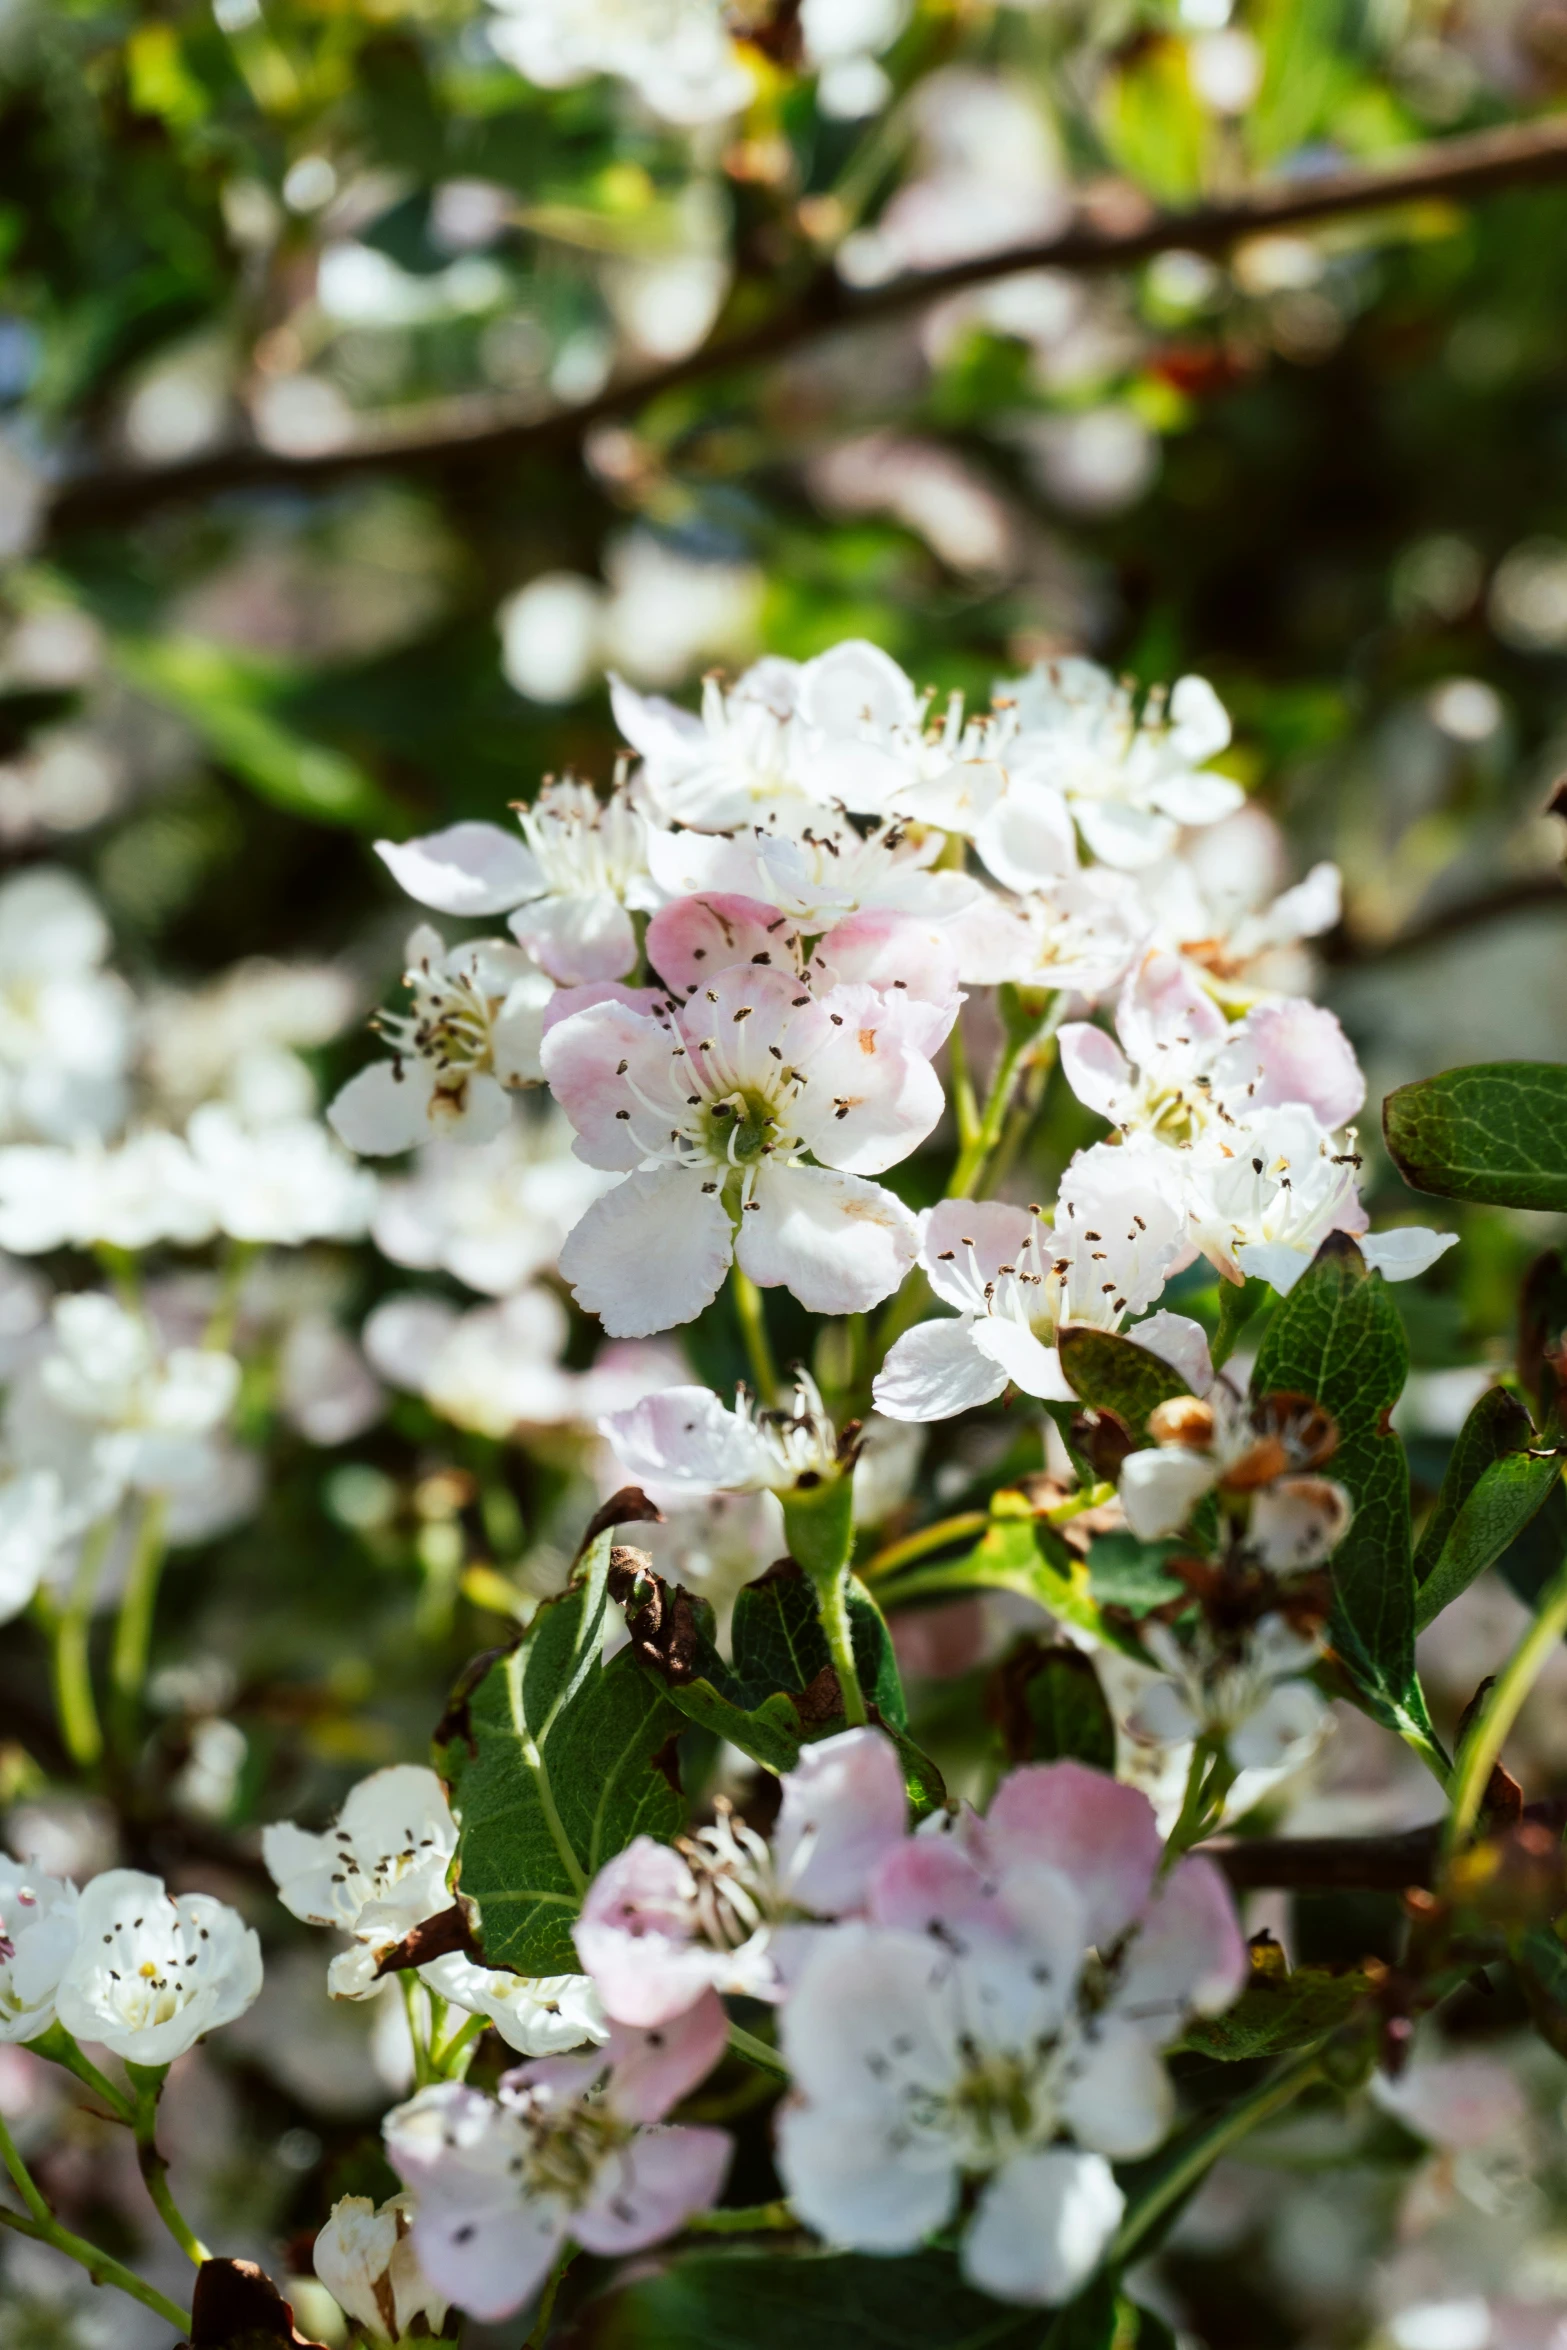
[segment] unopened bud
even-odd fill
[[[441,2334],[447,2304],[423,2275],[410,2236],[412,2198],[399,2194],[377,2208],[365,2197],[340,2198],[314,2242],[314,2264],[317,2276],[364,2338],[375,2345],[399,2344],[422,2316],[431,2337]]]

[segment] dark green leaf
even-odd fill
[[[1095,1409],[1114,1411],[1137,1439],[1144,1437],[1148,1415],[1161,1403],[1189,1393],[1187,1383],[1165,1361],[1129,1338],[1084,1326],[1067,1325],[1058,1334],[1058,1351],[1068,1381],[1084,1403]]]
[[[1537,1438],[1527,1411],[1507,1390],[1495,1386],[1479,1399],[1458,1435],[1437,1502],[1415,1554],[1417,1629],[1422,1629],[1500,1557],[1546,1501],[1561,1473],[1561,1463],[1548,1456],[1530,1457]]]
[[[1070,1757],[1108,1773],[1114,1773],[1116,1730],[1091,1657],[1079,1650],[1024,1637],[992,1675],[986,1707],[999,1728],[1009,1763],[1042,1762]]]
[[[1409,1487],[1402,1447],[1387,1418],[1403,1387],[1409,1361],[1402,1325],[1380,1274],[1369,1271],[1352,1239],[1334,1233],[1272,1318],[1257,1358],[1250,1389],[1254,1398],[1285,1391],[1315,1397],[1331,1413],[1340,1434],[1331,1473],[1349,1489],[1355,1517],[1332,1562],[1335,1598],[1331,1640],[1364,1701],[1387,1726],[1430,1729],[1414,1665],[1415,1585],[1411,1548]]]
[[[585,2350],[1029,2350],[1057,2340],[1047,2313],[1001,2305],[964,2284],[953,2254],[929,2250],[896,2259],[852,2254],[725,2252],[689,2255],[590,2306],[578,2323]],[[1072,2350],[1099,2350],[1111,2335],[1072,2337]]]
[[[640,1833],[669,1838],[684,1824],[685,1802],[659,1761],[684,1719],[628,1650],[601,1664],[609,1541],[607,1533],[593,1547],[583,1577],[559,1598],[544,1603],[521,1644],[490,1662],[443,1723],[438,1765],[451,1784],[460,1824],[458,1855],[461,1891],[477,1905],[479,1939],[489,1962],[533,1975],[569,1971],[577,1964],[570,1930],[586,1885],[599,1867]]]
[[[1169,1559],[1181,1555],[1181,1545],[1175,1541],[1143,1542],[1127,1531],[1097,1537],[1088,1548],[1089,1589],[1100,1606],[1114,1606],[1140,1617],[1184,1595],[1184,1586],[1164,1570]]]
[[[1307,2046],[1342,2024],[1367,1994],[1366,1978],[1358,1972],[1331,1974],[1321,1969],[1301,1968],[1279,1979],[1255,1978],[1232,2007],[1219,2016],[1194,2021],[1179,2044],[1181,2049],[1228,2062],[1264,2057]]]
[[[716,1646],[714,1610],[706,1600],[655,1575],[645,1553],[623,1550],[613,1552],[608,1585],[613,1602],[624,1607],[633,1655],[638,1663],[688,1719],[729,1742],[769,1770],[781,1772],[794,1767],[803,1737],[798,1713],[790,1696],[775,1692],[754,1706]]]
[[[1535,1608],[1546,1585],[1552,1580],[1567,1555],[1567,1487],[1558,1479],[1537,1512],[1531,1517],[1500,1559],[1500,1570],[1507,1583],[1528,1607]]]
[[[1535,2026],[1551,2047],[1567,2057],[1567,1951],[1555,1926],[1546,1924],[1527,1929],[1515,1937],[1509,1952]]]
[[[1397,1089],[1384,1104],[1384,1127],[1391,1156],[1413,1188],[1446,1197],[1560,1212],[1567,1208],[1567,1065],[1518,1061],[1485,1064],[1456,1070]]]
[[[732,1621],[733,1693],[741,1704],[755,1708],[776,1691],[792,1696],[810,1690],[832,1666],[812,1584],[793,1562],[782,1562],[738,1594]],[[907,1727],[907,1711],[889,1635],[879,1609],[864,1586],[851,1579],[849,1609],[856,1661],[863,1689],[886,1723],[900,1729]]]

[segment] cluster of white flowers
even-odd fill
[[[354,1079],[330,1112],[340,1134],[361,1151],[398,1152],[423,1136],[487,1140],[507,1129],[506,1091],[543,1080],[575,1131],[577,1159],[616,1181],[587,1204],[559,1258],[576,1300],[614,1336],[646,1336],[692,1320],[712,1301],[731,1266],[825,1314],[857,1313],[891,1295],[917,1262],[958,1322],[923,1323],[903,1336],[883,1370],[876,1397],[889,1416],[930,1420],[992,1399],[1010,1382],[1037,1396],[1064,1397],[1052,1337],[1066,1320],[1114,1329],[1153,1306],[1166,1280],[1201,1252],[1229,1282],[1254,1274],[1286,1292],[1330,1230],[1364,1233],[1352,1126],[1365,1087],[1334,1016],[1269,984],[1284,951],[1337,918],[1337,875],[1327,866],[1269,904],[1256,904],[1260,819],[1213,761],[1229,742],[1229,723],[1210,686],[1193,676],[1143,698],[1082,659],[1050,664],[999,690],[984,717],[932,707],[886,654],[852,641],[804,664],[768,658],[727,688],[710,679],[695,715],[615,683],[615,714],[638,759],[605,800],[574,780],[547,785],[517,834],[474,821],[380,851],[408,894],[450,915],[509,915],[513,936],[448,947],[426,927],[409,948],[412,1009],[383,1022],[395,1055]],[[935,1132],[945,1103],[934,1064],[969,990],[1002,984],[1079,1016],[1060,1026],[1061,1062],[1075,1093],[1116,1130],[1067,1169],[1054,1212],[949,1203],[919,1219],[879,1180]],[[1366,1256],[1392,1278],[1424,1270],[1448,1238],[1407,1230],[1365,1239]],[[1191,1334],[1161,1315],[1148,1344],[1189,1346]],[[1101,1002],[1114,1008],[1115,1039],[1086,1018]]]
[[[100,2045],[128,2063],[151,2068],[167,2066],[208,2032],[235,2020],[251,2006],[262,1988],[262,1960],[257,1936],[231,1907],[205,1894],[171,1895],[158,1877],[124,1868],[108,1869],[81,1888],[0,1855],[0,2042],[39,2040],[56,2022],[76,2039]]]
[[[962,2263],[973,2282],[1004,2299],[1051,2305],[1069,2298],[1096,2266],[1121,2217],[1111,2161],[1150,2153],[1175,2114],[1161,2055],[1194,2016],[1223,2008],[1245,1979],[1246,1954],[1225,1887],[1212,1862],[1188,1857],[1161,1874],[1161,1843],[1149,1802],[1137,1792],[1070,1762],[1016,1771],[981,1819],[969,1810],[938,1814],[911,1834],[901,1764],[880,1731],[850,1729],[808,1749],[785,1778],[769,1841],[720,1805],[716,1822],[672,1846],[641,1836],[599,1872],[574,1931],[585,1974],[550,2051],[506,2074],[494,2096],[450,2078],[425,2087],[385,2119],[386,2150],[406,2189],[376,2243],[389,2255],[405,2229],[428,2290],[485,2318],[498,2319],[532,2299],[568,2242],[605,2254],[630,2252],[678,2232],[722,2187],[731,2148],[724,2132],[663,2121],[726,2051],[724,1995],[735,1993],[779,2007],[781,2051],[794,2085],[777,2121],[777,2160],[796,2213],[830,2244],[886,2253],[911,2249],[969,2211]],[[372,1952],[444,1902],[451,1839],[437,1784],[416,1771],[386,1771],[354,1794],[341,1825],[322,1839],[270,1830],[268,1856],[289,1906],[354,1937],[338,1989],[357,1989]],[[544,2048],[515,2026],[529,2002],[567,2013],[561,1985],[511,1979],[511,2004],[449,1994],[489,2015],[513,2046]],[[333,2215],[337,2235],[372,2225],[367,2205]]]

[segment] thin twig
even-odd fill
[[[571,445],[594,425],[721,372],[774,360],[820,335],[893,320],[980,283],[1031,269],[1111,272],[1170,249],[1219,252],[1247,238],[1423,200],[1474,199],[1505,188],[1567,177],[1567,118],[1554,116],[1427,145],[1393,163],[1356,167],[1271,182],[1233,198],[1181,211],[1161,211],[1127,183],[1084,194],[1057,235],[996,249],[858,293],[847,290],[831,263],[823,263],[799,294],[752,328],[719,336],[675,363],[613,383],[590,401],[540,415],[535,406],[477,394],[435,405],[413,424],[384,424],[338,449],[301,456],[252,446],[232,448],[164,467],[102,467],[67,479],[54,493],[46,526],[51,535],[126,522],[171,503],[239,489],[302,487],[382,470],[441,472],[514,462]]]

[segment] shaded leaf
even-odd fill
[[[1452,1071],[1396,1089],[1384,1104],[1383,1123],[1390,1153],[1407,1181],[1417,1189],[1445,1197],[1559,1212],[1567,1208],[1567,1065],[1519,1061],[1482,1064]]]
[[[779,1562],[738,1594],[732,1620],[733,1681],[738,1702],[756,1707],[775,1691],[792,1695],[809,1689],[832,1663],[817,1609],[814,1586],[791,1559]],[[848,1603],[854,1651],[863,1690],[885,1722],[899,1729],[907,1728],[907,1711],[890,1637],[878,1606],[863,1585],[851,1577]]]
[[[1544,1924],[1523,1930],[1511,1943],[1509,1953],[1536,2029],[1553,2049],[1567,2057],[1567,1951],[1555,1926]]]
[[[1552,1427],[1562,1419],[1567,1401],[1567,1261],[1559,1250],[1547,1250],[1531,1264],[1520,1291],[1517,1366],[1520,1379],[1535,1401],[1541,1424]]]
[[[1547,1500],[1561,1473],[1561,1463],[1548,1456],[1530,1457],[1537,1440],[1528,1412],[1507,1390],[1495,1386],[1477,1401],[1458,1436],[1436,1504],[1415,1555],[1417,1629],[1422,1629],[1499,1558]]]
[[[1016,1645],[991,1677],[986,1709],[1000,1731],[1009,1764],[1071,1758],[1113,1775],[1116,1743],[1115,1725],[1090,1656],[1067,1645],[1051,1645],[1026,1637]]]
[[[896,2260],[853,2254],[723,2251],[685,2257],[590,2306],[577,2323],[584,2350],[799,2350],[817,2344],[824,2350],[1042,2350],[1049,2314],[999,2304],[964,2284],[952,2253],[925,2250]],[[1111,2335],[1074,2337],[1071,2350],[1097,2350]]]
[[[532,1975],[571,1971],[576,1963],[570,1929],[587,1884],[599,1867],[640,1833],[669,1838],[684,1824],[685,1802],[660,1762],[684,1718],[629,1651],[600,1662],[607,1606],[608,1539],[599,1537],[582,1576],[561,1596],[543,1604],[522,1642],[489,1661],[442,1727],[446,1737],[437,1757],[460,1819],[458,1862],[461,1891],[476,1907],[479,1938],[488,1961]]]
[[[1277,1978],[1258,1972],[1237,2001],[1223,2014],[1191,2023],[1178,2048],[1229,2063],[1263,2057],[1307,2046],[1343,2024],[1369,1991],[1366,1979],[1359,1971],[1339,1974],[1304,1967]]]
[[[1148,1415],[1161,1403],[1189,1393],[1187,1384],[1167,1362],[1127,1337],[1087,1327],[1068,1325],[1058,1333],[1057,1346],[1064,1372],[1081,1401],[1095,1409],[1113,1411],[1139,1441],[1144,1437]]]
[[[1351,1493],[1355,1518],[1332,1560],[1334,1604],[1329,1637],[1364,1703],[1387,1726],[1431,1731],[1415,1672],[1414,1651],[1416,1593],[1411,1545],[1409,1486],[1403,1451],[1388,1417],[1407,1377],[1408,1355],[1403,1328],[1382,1276],[1368,1269],[1353,1239],[1333,1233],[1268,1325],[1252,1374],[1252,1398],[1283,1392],[1312,1396],[1330,1412],[1340,1433],[1331,1472]]]
[[[1088,1551],[1089,1586],[1094,1600],[1101,1606],[1118,1608],[1139,1617],[1185,1596],[1185,1585],[1165,1571],[1168,1560],[1182,1555],[1182,1545],[1174,1541],[1144,1542],[1130,1532],[1117,1532],[1095,1538]]]

